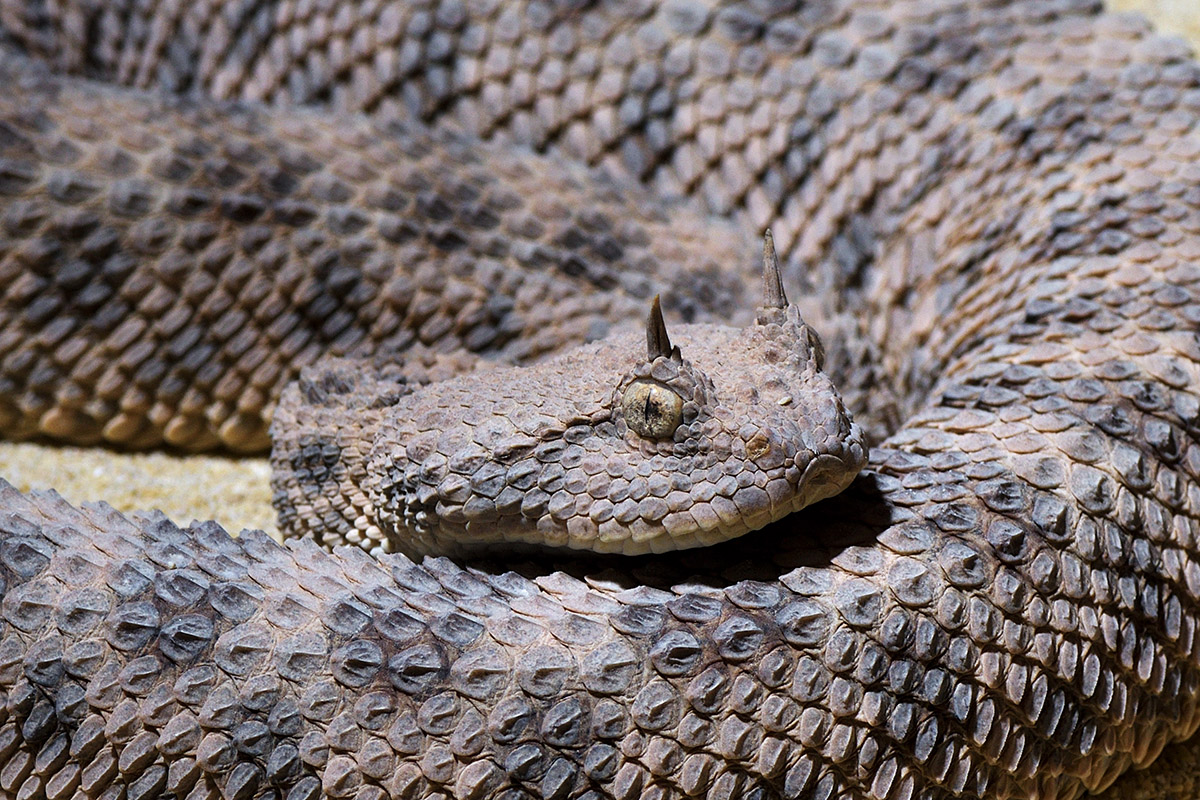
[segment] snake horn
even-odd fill
[[[670,357],[678,361],[682,359],[679,348],[671,343],[661,311],[660,298],[657,294],[652,303],[647,326],[647,337],[648,359],[652,361],[658,357]]]
[[[787,308],[788,302],[783,286],[771,230],[767,229],[764,234],[763,251],[763,283],[764,293],[763,308]]]

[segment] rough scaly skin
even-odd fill
[[[298,796],[538,796],[1077,797],[1196,729],[1197,713],[1197,370],[1197,66],[1135,24],[1066,4],[809,3],[760,25],[758,3],[676,21],[669,3],[622,27],[604,23],[605,8],[553,12],[537,5],[522,34],[535,40],[545,17],[561,13],[567,53],[593,53],[594,81],[532,81],[540,56],[503,43],[522,26],[466,20],[448,3],[419,24],[393,24],[389,5],[359,28],[308,6],[281,5],[243,26],[235,9],[212,19],[225,38],[204,31],[206,5],[180,5],[181,22],[139,27],[115,49],[120,10],[92,25],[72,18],[57,62],[133,81],[347,104],[376,108],[405,97],[424,114],[479,121],[475,130],[606,159],[771,224],[811,280],[868,314],[864,325],[907,415],[902,427],[873,453],[869,474],[846,494],[730,545],[633,563],[515,565],[514,570],[341,551],[331,557],[304,542],[284,551],[255,535],[235,543],[208,527],[187,536],[161,521],[130,522],[101,509],[73,510],[51,497],[4,494],[5,742],[0,788],[68,797],[78,782],[99,792],[121,784],[243,798],[294,785]],[[541,121],[542,85],[580,92],[586,112],[557,127]],[[0,23],[19,33],[17,16],[37,5],[8,4]],[[276,22],[305,32],[264,42]],[[208,54],[189,61],[189,41]],[[403,48],[411,27],[418,55]]]
[[[461,136],[362,120],[342,124],[311,114],[269,115],[262,111],[158,100],[88,84],[61,82],[11,56],[0,67],[7,90],[0,99],[0,198],[3,204],[0,279],[0,425],[9,438],[43,435],[82,443],[264,451],[272,408],[283,387],[318,356],[402,352],[434,376],[462,371],[482,352],[495,361],[524,362],[603,335],[612,324],[642,319],[655,290],[664,292],[668,312],[691,320],[722,320],[754,304],[745,286],[756,274],[754,249],[726,225],[696,218],[670,232],[668,211],[642,189],[555,159],[480,147]]]

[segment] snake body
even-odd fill
[[[17,797],[558,798],[574,797],[1071,798],[1104,786],[1200,726],[1198,495],[1200,224],[1200,69],[1182,47],[1089,2],[461,3],[426,4],[363,3],[357,14],[319,4],[0,4],[6,54],[0,192],[4,195],[0,388],[5,431],[140,444],[258,448],[279,387],[320,350],[351,356],[398,352],[419,384],[495,361],[530,363],[644,314],[657,272],[678,315],[702,321],[749,309],[752,250],[731,226],[772,227],[808,322],[833,331],[828,366],[878,440],[865,473],[844,493],[725,545],[631,560],[422,560],[300,541],[283,548],[253,531],[233,540],[212,523],[181,530],[158,515],[132,516],[1,486],[0,790]],[[29,56],[65,72],[185,95],[175,102],[50,74]],[[407,123],[333,119],[295,104],[407,117]],[[499,366],[472,374],[480,398],[515,374]],[[633,181],[691,201],[654,207]],[[493,144],[413,125],[451,124]]]

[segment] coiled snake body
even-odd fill
[[[212,523],[190,528],[0,488],[0,790],[15,797],[546,797],[1072,798],[1101,787],[1198,727],[1200,324],[1200,69],[1183,48],[1089,2],[739,2],[321,4],[0,3],[5,91],[0,106],[0,414],[5,433],[144,446],[261,448],[281,388],[322,352],[394,366],[315,368],[297,392],[338,427],[291,438],[280,491],[312,500],[284,522],[298,532],[363,545],[327,553],[307,539],[284,548],[253,532],[233,540]],[[411,560],[387,553],[369,518],[392,493],[361,489],[369,460],[393,489],[422,481],[389,461],[388,436],[411,435],[378,418],[402,396],[436,397],[411,416],[425,433],[488,427],[487,413],[535,417],[545,398],[625,397],[600,345],[568,349],[643,316],[655,291],[674,320],[747,322],[758,289],[751,230],[773,228],[792,296],[829,343],[828,371],[878,443],[862,476],[844,493],[730,543],[634,560]],[[534,454],[538,514],[593,513],[582,494],[626,480],[599,519],[666,520],[678,485],[587,457],[590,426],[614,425],[597,408],[592,415],[540,421],[509,453]],[[420,521],[471,488],[480,507],[497,508],[515,473],[483,480],[493,454],[423,465],[441,484],[392,514]],[[675,389],[685,368],[652,325],[650,366],[633,378]],[[710,521],[739,505],[753,480],[713,463]],[[712,448],[749,461],[778,444],[765,427]],[[740,374],[710,376],[713,396],[775,397]],[[176,101],[49,73],[70,73],[183,95]],[[522,374],[490,362],[531,363],[564,351],[556,367]]]

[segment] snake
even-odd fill
[[[130,514],[0,484],[0,792],[17,798],[817,798],[1074,798],[1103,789],[1200,726],[1200,510],[1200,267],[1200,69],[1185,46],[1088,0],[677,0],[509,2],[494,0],[103,3],[0,2],[0,425],[6,435],[112,446],[273,451],[284,546],[255,530],[234,538],[212,521],[181,528],[159,513]]]

